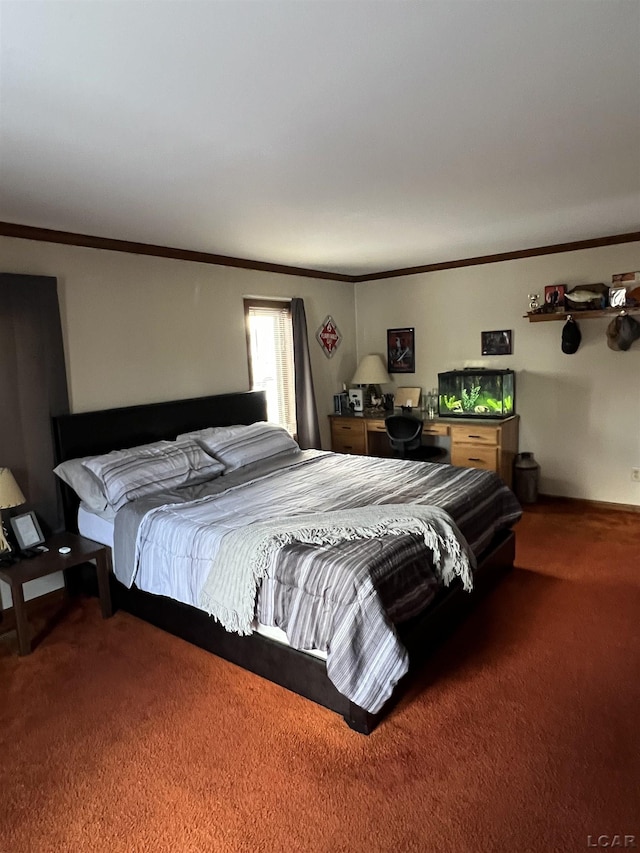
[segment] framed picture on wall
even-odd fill
[[[485,331],[481,332],[481,349],[482,355],[507,355],[512,354],[512,334],[511,330],[499,330],[497,331]]]
[[[414,328],[398,328],[387,330],[387,369],[389,373],[415,373],[415,365]]]

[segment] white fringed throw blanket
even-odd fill
[[[413,533],[421,537],[433,556],[433,567],[438,579],[446,585],[459,576],[467,592],[472,588],[472,570],[475,566],[475,560],[464,538],[447,513],[436,507],[413,505],[381,505],[343,510],[307,514],[288,519],[276,519],[254,523],[224,533],[200,595],[200,606],[214,617],[228,630],[249,635],[254,616],[257,587],[260,580],[269,575],[278,550],[293,541],[309,544],[330,545],[347,540]]]

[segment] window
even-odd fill
[[[293,340],[290,302],[284,301],[249,299],[244,300],[250,382],[252,390],[264,390],[266,394],[268,420],[279,424],[288,430],[292,435],[296,434],[294,364],[293,351]]]

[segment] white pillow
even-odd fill
[[[223,473],[223,465],[203,452],[202,448],[193,441],[180,440],[175,442],[162,441],[147,445],[112,452],[86,460],[81,464],[95,477],[102,488],[109,504],[116,510],[131,500],[172,488],[199,483]]]
[[[278,425],[262,421],[248,425],[239,425],[211,428],[185,434],[184,438],[192,438],[208,453],[223,463],[226,473],[255,462],[266,459],[286,451],[299,451],[299,446],[287,431]]]

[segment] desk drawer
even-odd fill
[[[346,436],[355,437],[365,437],[366,425],[363,419],[343,419],[334,418],[331,422],[332,437]]]
[[[500,427],[464,425],[456,425],[451,427],[450,433],[453,446],[460,443],[478,445],[490,445],[497,446],[499,443]]]
[[[428,435],[447,436],[449,433],[448,425],[444,424],[430,421],[426,421],[423,426],[423,435]]]
[[[448,436],[448,428],[446,424],[442,424],[431,422],[425,422],[423,426],[423,435],[429,435]],[[368,420],[366,423],[366,428],[368,432],[379,432],[386,433],[386,428],[384,420]]]
[[[340,453],[345,453],[366,454],[366,425],[363,419],[346,419],[332,418],[331,423],[332,451]]]
[[[357,454],[364,455],[366,452],[366,441],[364,435],[350,434],[346,432],[332,436],[332,451],[338,453]]]
[[[498,472],[499,468],[499,452],[497,448],[493,448],[480,445],[468,445],[452,445],[451,452],[451,464],[455,466],[468,467]]]

